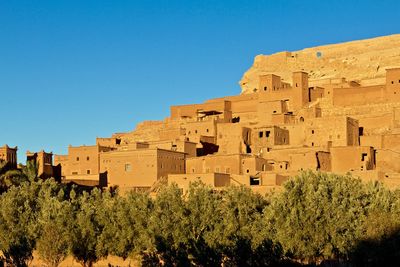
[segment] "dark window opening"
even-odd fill
[[[312,141],[311,146],[314,146],[314,143]]]
[[[304,122],[304,118],[302,117],[300,117],[300,122]]]
[[[86,173],[89,174],[92,172],[89,170],[88,169]]]
[[[121,144],[121,139],[116,139],[116,144],[119,145]]]
[[[296,82],[296,87],[298,87],[298,84]]]
[[[259,138],[262,138],[263,136],[263,131],[260,131],[259,134]]]
[[[267,139],[268,138],[270,137],[270,131],[266,131],[265,134]]]
[[[236,123],[240,122],[240,117],[235,117],[232,119],[232,123]]]
[[[278,112],[276,111],[275,109],[273,112],[274,114]]]
[[[87,157],[86,160],[89,161],[90,159],[91,158]]]
[[[264,87],[264,91],[267,91],[267,87]]]
[[[394,84],[394,81],[391,81],[391,84]]]
[[[78,158],[77,156],[76,161],[79,161],[79,157]]]
[[[247,168],[246,173],[249,173],[249,169],[248,170]]]
[[[252,186],[256,185],[260,185],[260,178],[258,177],[250,177],[250,185]]]
[[[246,153],[249,154],[250,154],[252,150],[251,149],[250,145],[246,144]]]
[[[359,136],[363,136],[364,132],[364,128],[363,127],[359,127]]]
[[[311,130],[311,133],[314,134],[314,130]]]
[[[368,155],[367,153],[362,153],[361,160],[361,161],[365,161],[365,160]]]

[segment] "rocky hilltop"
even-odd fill
[[[348,80],[354,80],[360,82],[364,85],[383,83],[385,79],[385,68],[395,66],[400,62],[400,34],[386,36],[369,39],[308,48],[299,51],[289,52],[281,52],[270,55],[259,55],[255,57],[253,65],[244,74],[240,82],[243,94],[251,93],[258,89],[258,76],[264,74],[273,73],[282,77],[284,81],[291,82],[292,72],[302,70],[309,73],[311,86],[313,81],[327,79],[344,77]]]

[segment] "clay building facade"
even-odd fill
[[[138,188],[149,189],[162,179],[181,184],[182,188],[187,188],[190,181],[201,180],[215,187],[221,187],[234,184],[245,184],[262,193],[278,186],[300,171],[308,169],[329,172],[351,172],[366,179],[381,180],[393,186],[400,178],[393,178],[392,172],[400,171],[400,143],[397,137],[400,133],[400,93],[400,68],[393,68],[386,71],[386,83],[365,85],[361,82],[342,79],[324,79],[309,81],[308,74],[302,71],[293,73],[290,82],[273,73],[261,74],[254,89],[247,94],[211,99],[199,104],[172,106],[170,116],[162,121],[142,122],[133,132],[116,134],[109,138],[97,138],[95,146],[71,147],[67,156],[55,156],[55,164],[61,164],[63,177],[82,179],[94,175],[99,179],[100,175],[107,175],[107,186],[118,186],[129,189]]]
[[[0,161],[2,161],[9,165],[10,167],[15,168],[17,167],[17,153],[18,147],[14,147],[14,148],[7,146],[9,145],[5,145],[2,147],[0,147]]]

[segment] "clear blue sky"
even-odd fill
[[[66,153],[68,145],[94,144],[96,136],[107,137],[113,133],[133,130],[137,123],[144,120],[161,119],[169,115],[169,105],[196,103],[210,98],[241,93],[238,83],[243,73],[251,66],[255,55],[271,53],[284,50],[297,50],[307,47],[386,35],[400,32],[400,1],[242,1],[228,0],[224,1],[192,0],[172,1],[64,0],[35,1],[29,0],[0,0],[0,112],[2,120],[0,124],[0,144],[19,145],[19,162],[24,162],[26,150],[36,151],[42,149],[56,153]]]

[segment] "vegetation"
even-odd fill
[[[88,192],[74,188],[68,188],[51,180],[42,181],[35,176],[35,166],[29,166],[21,171],[6,170],[4,166],[0,166],[0,248],[2,261],[12,266],[27,266],[32,259],[34,249],[47,266],[57,266],[70,254],[84,266],[91,266],[97,261],[110,255],[139,260],[145,266],[297,266],[301,265],[358,266],[396,266],[400,259],[400,192],[388,190],[378,183],[365,184],[349,175],[343,176],[316,172],[303,172],[286,183],[281,191],[262,196],[245,187],[231,187],[224,191],[216,191],[200,183],[193,183],[185,194],[175,185],[163,188],[154,199],[147,194],[131,192],[124,196],[97,189]]]

